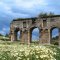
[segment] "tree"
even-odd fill
[[[56,40],[60,37],[58,36],[54,37],[51,39]]]
[[[47,13],[45,13],[41,12],[39,15],[39,17],[46,16],[47,16]]]
[[[5,37],[9,37],[9,33],[8,35],[6,32]]]
[[[55,13],[51,12],[47,15],[51,16],[54,15],[54,14]]]
[[[47,16],[51,16],[55,14],[52,12],[46,13],[48,12],[41,12],[39,15],[39,17]]]
[[[1,34],[0,32],[0,36],[4,36]]]

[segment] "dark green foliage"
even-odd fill
[[[48,12],[50,13],[45,12],[41,12],[39,15],[39,17],[48,16],[53,16],[55,14],[52,12]]]

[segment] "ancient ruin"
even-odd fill
[[[25,43],[30,44],[31,42],[31,37],[32,31],[34,28],[38,28],[39,30],[40,35],[39,38],[39,44],[51,44],[52,42],[52,37],[51,33],[54,28],[58,28],[59,30],[59,39],[57,41],[59,44],[60,46],[60,15],[53,15],[51,16],[44,16],[32,18],[23,18],[15,19],[11,22],[10,29],[10,37],[11,41],[17,41],[17,32],[20,31],[20,41],[21,43]]]

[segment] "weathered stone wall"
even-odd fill
[[[31,33],[33,29],[37,27],[39,30],[41,35],[39,37],[40,40],[39,41],[40,44],[44,44],[45,43],[50,44],[51,42],[51,29],[55,27],[59,28],[59,35],[60,33],[60,15],[56,15],[52,16],[47,16],[43,17],[31,18],[27,18],[23,19],[25,18],[20,19],[16,19],[11,22],[10,31],[11,42],[12,41],[16,41],[17,40],[16,36],[17,38],[16,34],[17,36],[17,31],[18,31],[22,32],[20,33],[21,35],[20,38],[21,36],[20,40],[22,43],[26,43],[30,44],[31,42]],[[60,34],[59,36],[59,45],[60,43]]]

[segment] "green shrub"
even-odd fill
[[[55,42],[54,45],[59,45],[59,43],[57,42]]]

